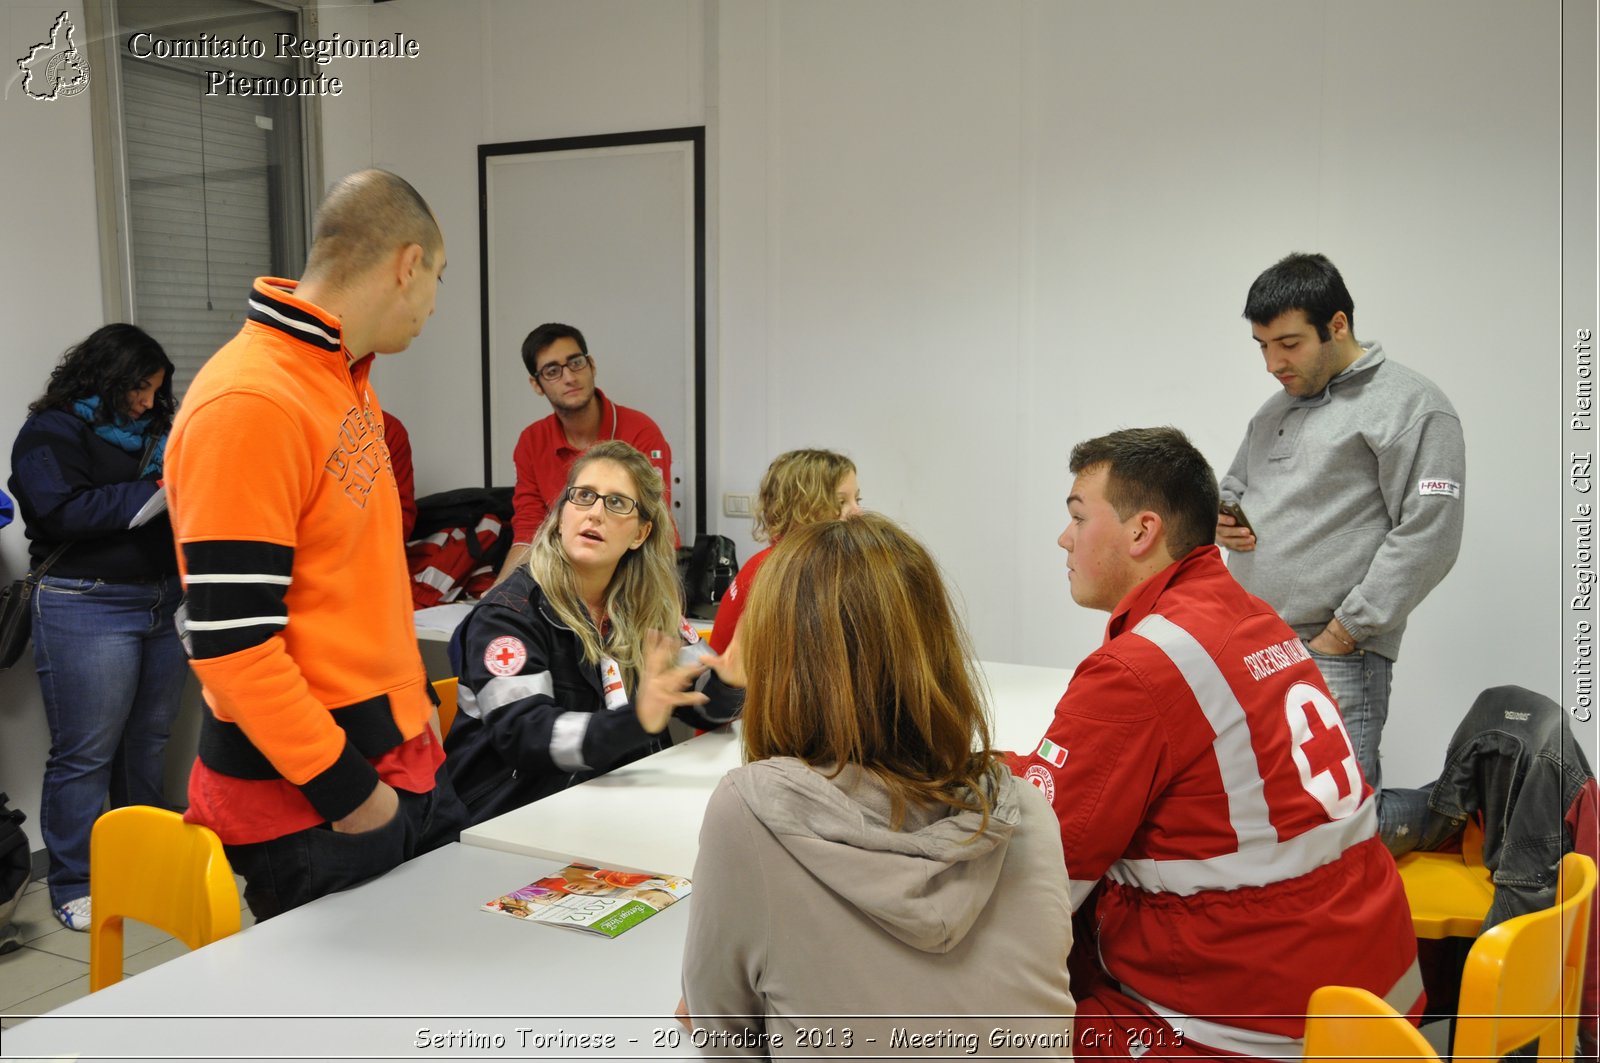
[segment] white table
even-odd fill
[[[692,876],[705,805],[723,774],[742,763],[742,746],[738,726],[702,735],[585,783],[487,821],[462,833],[462,843],[565,862],[579,860],[609,867]],[[981,666],[990,689],[995,746],[1002,749],[1031,750],[1043,735],[1071,675],[1067,670],[983,661]]]
[[[713,732],[470,830],[463,844],[444,847],[354,890],[326,897],[0,1033],[2,1059],[320,1059],[519,1058],[523,1059],[700,1058],[670,1015],[676,1004],[690,897],[613,940],[480,912],[477,906],[583,857],[606,866],[691,873],[704,804],[722,775],[742,760],[738,735]],[[1069,676],[1063,670],[986,663],[998,747],[1028,749],[1041,736]],[[575,1047],[553,1037],[611,1038],[611,1046]]]
[[[613,940],[479,911],[478,905],[556,870],[561,864],[475,847],[450,844],[356,889],[324,898],[128,979],[0,1034],[0,1058],[75,1058],[207,1059],[230,1056],[275,1059],[458,1057],[584,1059],[640,1057],[695,1058],[684,1042],[674,1051],[660,1044],[683,1033],[671,1017],[680,995],[679,973],[691,896]],[[611,1036],[617,1044],[609,1049],[520,1044],[519,1027],[539,1035]],[[440,1038],[466,1029],[490,1043],[419,1048],[422,1029]]]

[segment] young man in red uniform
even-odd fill
[[[437,221],[415,188],[392,173],[368,169],[337,182],[317,212],[312,247],[301,281],[257,278],[242,331],[205,363],[188,392],[166,452],[166,487],[186,595],[177,622],[210,711],[204,715],[186,816],[219,834],[257,921],[363,881],[458,835],[466,814],[444,774],[431,697],[414,630],[395,477],[383,439],[383,414],[368,380],[375,354],[406,350],[432,313],[446,252]]]
[[[1078,1054],[1147,1057],[1240,1054],[1282,1060],[1302,1057],[1305,1002],[1325,983],[1365,987],[1415,1019],[1424,1003],[1408,906],[1392,859],[1376,835],[1375,803],[1320,672],[1296,635],[1265,602],[1248,594],[1230,575],[1213,543],[1219,489],[1204,457],[1175,428],[1127,429],[1077,445],[1071,456],[1070,522],[1061,537],[1074,602],[1111,613],[1103,644],[1079,665],[1043,741],[1032,754],[1012,756],[1012,769],[1039,788],[1058,812],[1077,925],[1073,958]]]
[[[536,530],[564,490],[568,473],[579,455],[600,440],[619,439],[639,449],[662,476],[666,506],[671,513],[671,451],[658,426],[647,414],[612,403],[595,385],[595,363],[581,331],[569,325],[548,322],[531,331],[522,344],[522,355],[534,391],[549,400],[553,414],[528,426],[520,436],[513,455],[517,475],[514,494],[513,545],[495,581],[502,581],[525,560]]]

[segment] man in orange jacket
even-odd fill
[[[246,324],[198,373],[177,419],[167,453],[166,485],[187,597],[178,623],[209,708],[190,780],[188,818],[218,832],[258,921],[371,877],[457,835],[465,813],[442,771],[443,751],[431,724],[433,706],[414,631],[396,483],[383,437],[382,412],[368,379],[375,355],[404,351],[431,315],[445,262],[444,242],[434,215],[414,188],[392,173],[368,169],[337,182],[317,212],[312,247],[301,282],[260,277],[253,285]]]

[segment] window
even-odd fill
[[[244,318],[249,285],[256,276],[299,276],[309,239],[309,203],[317,188],[313,134],[317,124],[315,97],[208,94],[207,70],[232,69],[242,77],[304,77],[303,61],[273,59],[271,43],[279,31],[315,37],[314,11],[299,4],[241,0],[102,0],[86,5],[92,40],[105,42],[94,70],[110,74],[111,91],[99,94],[94,123],[101,204],[103,273],[107,319],[133,321],[161,342],[176,366],[175,390],[180,396],[205,360],[237,332]],[[267,42],[265,57],[179,58],[161,44],[241,39]]]

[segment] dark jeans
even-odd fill
[[[173,618],[182,593],[177,576],[150,583],[119,583],[45,575],[33,600],[33,657],[51,735],[51,749],[44,773],[39,826],[50,860],[48,879],[52,905],[61,905],[89,894],[89,850],[92,825],[108,801],[112,808],[133,804],[166,806],[162,786],[164,752],[189,669]]]
[[[264,842],[225,847],[233,870],[246,879],[244,897],[258,923],[324,895],[348,889],[385,873],[408,859],[457,840],[468,818],[442,765],[435,779],[435,790],[422,795],[398,789],[399,807],[388,825],[358,834],[341,833],[324,824]]]

